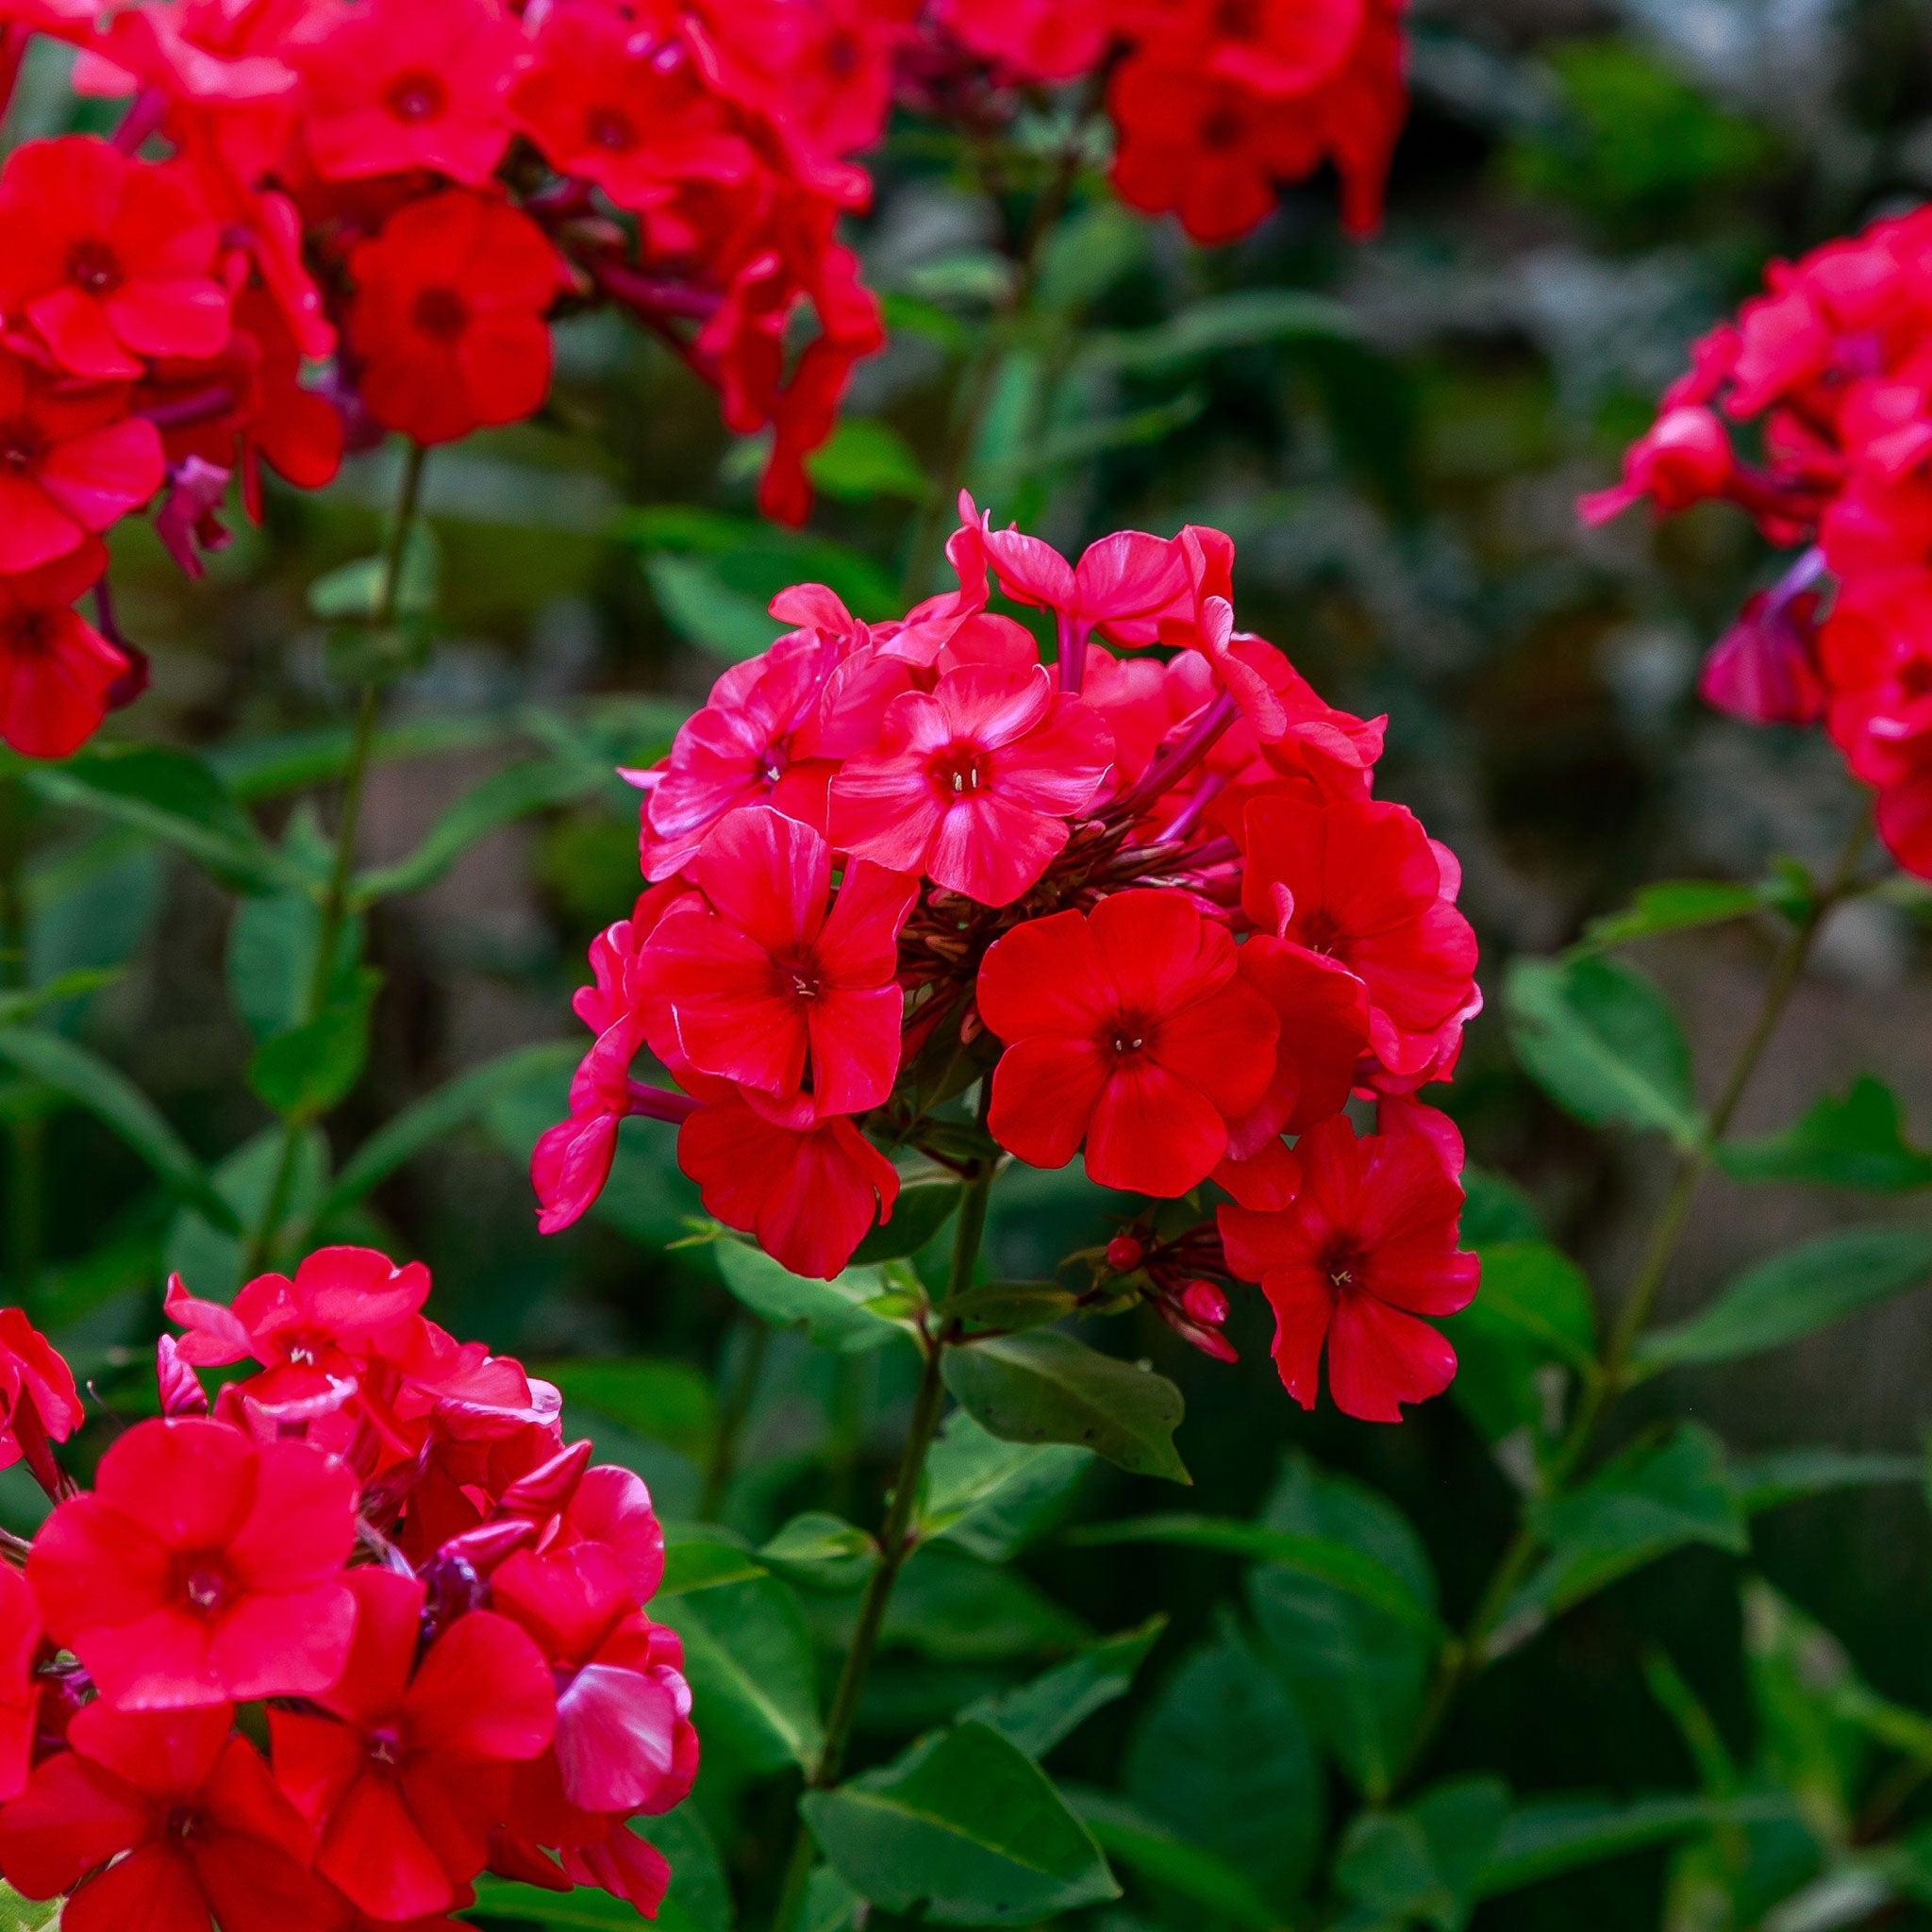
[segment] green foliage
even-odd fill
[[[802,1325],[814,1344],[854,1353],[880,1347],[900,1331],[891,1317],[874,1307],[895,1292],[879,1268],[850,1267],[829,1283],[792,1275],[764,1252],[732,1236],[721,1235],[714,1247],[722,1277],[732,1293],[762,1319],[777,1326]]]
[[[1137,1628],[1089,1646],[1065,1662],[1022,1686],[977,1700],[961,1712],[962,1720],[985,1724],[1038,1761],[1093,1714],[1127,1693],[1147,1656],[1166,1629],[1166,1616],[1158,1614]]]
[[[963,1189],[956,1180],[919,1180],[903,1186],[894,1206],[891,1220],[874,1228],[862,1241],[851,1258],[858,1266],[902,1258],[918,1253],[939,1233],[958,1208]]]
[[[316,1016],[263,1041],[249,1061],[246,1077],[251,1091],[275,1113],[286,1120],[308,1122],[330,1110],[348,1095],[360,1077],[367,1058],[371,1012],[383,977],[374,969],[360,968],[346,987],[337,984],[328,1002]]]
[[[924,1474],[917,1518],[922,1538],[945,1541],[984,1561],[1006,1562],[1064,1517],[1093,1462],[1091,1451],[1059,1443],[1034,1444],[1006,1441],[990,1434],[963,1408],[950,1415],[929,1455]]]
[[[1767,1138],[1725,1141],[1716,1151],[1720,1165],[1735,1178],[1755,1182],[1792,1182],[1881,1193],[1903,1193],[1932,1186],[1932,1155],[1909,1145],[1905,1137],[1900,1104],[1890,1087],[1866,1074],[1855,1080],[1843,1098],[1822,1096],[1790,1130]]]
[[[1585,946],[1594,949],[1608,948],[1657,935],[1728,923],[1764,909],[1767,901],[1759,888],[1723,881],[1677,880],[1654,883],[1639,889],[1629,908],[1592,920],[1586,930]]]
[[[537,1372],[558,1388],[567,1399],[610,1418],[637,1436],[668,1442],[695,1457],[709,1445],[715,1429],[715,1399],[709,1379],[691,1365],[666,1358],[564,1360],[542,1365]]]
[[[1068,1794],[1104,1853],[1146,1883],[1160,1902],[1176,1901],[1182,1915],[1201,1910],[1245,1932],[1277,1932],[1284,1920],[1242,1867],[1175,1834],[1141,1808],[1108,1792],[1081,1790]],[[1256,1802],[1251,1795],[1243,1795],[1244,1805]]]
[[[1478,1775],[1438,1786],[1400,1810],[1360,1814],[1343,1837],[1335,1866],[1335,1887],[1353,1907],[1340,1924],[1359,1929],[1425,1925],[1439,1932],[1458,1932],[1467,1924],[1486,1866],[1503,1830],[1509,1807],[1509,1789],[1498,1778]]]
[[[1457,1349],[1458,1372],[1453,1390],[1458,1403],[1487,1440],[1496,1443],[1523,1427],[1545,1435],[1555,1433],[1541,1371],[1552,1362],[1588,1377],[1595,1372],[1595,1313],[1589,1284],[1581,1273],[1558,1249],[1540,1240],[1520,1240],[1481,1246],[1481,1288],[1474,1303],[1441,1324]]]
[[[884,496],[922,502],[931,488],[925,472],[907,441],[890,425],[877,420],[850,417],[841,420],[831,438],[808,459],[808,472],[815,488],[842,502],[866,502]]]
[[[774,1771],[788,1764],[810,1766],[823,1743],[815,1665],[808,1631],[793,1593],[774,1577],[758,1576],[681,1591],[663,1604],[662,1618],[682,1639],[696,1723],[702,1732],[752,1771]]]

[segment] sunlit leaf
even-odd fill
[[[1843,1098],[1824,1095],[1792,1126],[1779,1135],[1724,1142],[1717,1150],[1718,1163],[1734,1177],[1744,1181],[1780,1181],[1841,1188],[1877,1193],[1902,1193],[1932,1186],[1932,1157],[1906,1141],[1899,1100],[1890,1088],[1870,1075],[1856,1079]]]

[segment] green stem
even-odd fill
[[[824,1744],[805,1781],[809,1791],[835,1786],[841,1774],[860,1700],[896,1578],[918,1540],[912,1520],[926,1457],[937,1435],[945,1399],[942,1366],[945,1350],[958,1341],[959,1324],[945,1310],[972,1287],[986,1222],[993,1166],[988,1159],[970,1182],[960,1207],[945,1299],[937,1309],[939,1331],[923,1333],[923,1369],[900,1464],[878,1539],[878,1562],[869,1579],[825,1724]],[[802,1906],[812,1865],[812,1840],[801,1818],[788,1862],[772,1932],[791,1932]]]
[[[322,899],[317,942],[303,1010],[304,1024],[315,1021],[327,1008],[341,941],[350,912],[358,825],[379,715],[380,689],[370,679],[360,687],[348,760],[343,773],[332,865]],[[392,626],[397,617],[408,541],[419,512],[426,447],[411,441],[404,460],[391,528],[383,553],[378,595],[370,623],[378,633]],[[275,1171],[262,1210],[242,1249],[242,1279],[251,1279],[271,1261],[288,1206],[306,1122],[292,1117],[284,1121]]]
[[[1680,1153],[1672,1184],[1653,1221],[1636,1274],[1621,1306],[1595,1374],[1586,1381],[1574,1414],[1547,1473],[1548,1492],[1553,1498],[1564,1490],[1584,1461],[1611,1408],[1630,1386],[1633,1352],[1649,1321],[1681,1241],[1699,1188],[1803,977],[1820,931],[1835,908],[1855,892],[1857,868],[1871,829],[1870,811],[1863,812],[1840,853],[1833,874],[1789,933],[1778,950],[1755,1020],[1736,1056],[1699,1139]],[[1515,1593],[1529,1573],[1541,1546],[1527,1523],[1521,1524],[1494,1571],[1461,1638],[1446,1645],[1398,1784],[1413,1771],[1459,1692],[1491,1662],[1490,1648]]]

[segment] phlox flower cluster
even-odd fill
[[[231,1306],[197,1300],[171,1280],[166,1311],[182,1332],[158,1342],[159,1417],[128,1426],[101,1456],[92,1489],[81,1491],[52,1457],[83,1419],[71,1373],[16,1309],[0,1312],[1,1457],[25,1461],[56,1502],[18,1569],[0,1567],[0,1873],[29,1899],[61,1898],[68,1932],[346,1932],[451,1927],[485,1869],[556,1890],[592,1885],[653,1915],[669,1879],[667,1861],[629,1823],[680,1802],[698,1763],[678,1639],[645,1614],[663,1570],[663,1539],[643,1484],[627,1470],[590,1466],[590,1443],[563,1443],[557,1390],[424,1318],[428,1274],[367,1250],[336,1247],[244,1286]],[[196,1370],[240,1366],[210,1400]]]
[[[1074,562],[963,500],[948,551],[958,583],[890,625],[860,624],[821,585],[787,591],[772,608],[791,628],[763,656],[727,671],[641,787],[642,895],[594,944],[576,1010],[596,1037],[573,1083],[570,1116],[541,1137],[532,1167],[546,1232],[581,1216],[608,1178],[621,1122],[635,1114],[678,1123],[678,1158],[712,1214],[801,1274],[832,1277],[896,1201],[899,1154],[958,1164],[958,1098],[983,1082],[986,1129],[1001,1150],[1040,1169],[1081,1159],[1093,1182],[1161,1205],[1214,1188],[1220,1221],[1158,1236],[1155,1208],[1108,1251],[1107,1280],[1146,1296],[1190,1341],[1225,1357],[1226,1280],[1258,1281],[1277,1313],[1276,1358],[1290,1391],[1312,1406],[1324,1341],[1332,1393],[1352,1414],[1387,1419],[1448,1384],[1454,1352],[1423,1317],[1454,1312],[1474,1292],[1475,1258],[1457,1250],[1461,1146],[1448,1120],[1414,1096],[1454,1071],[1465,1022],[1477,1010],[1474,936],[1455,904],[1460,870],[1407,808],[1372,795],[1383,727],[1328,707],[1270,642],[1235,627],[1230,540],[1211,529],[1110,535]],[[1353,1094],[1375,1103],[1378,1131],[1360,1140],[1343,1110]]]
[[[1792,550],[1774,587],[1754,595],[1706,660],[1700,691],[1717,708],[1758,723],[1822,724],[1856,778],[1874,789],[1876,822],[1887,847],[1907,872],[1932,878],[1932,209],[1919,209],[1769,269],[1764,292],[1694,346],[1691,370],[1666,392],[1657,425],[1626,455],[1621,485],[1582,501],[1585,519],[1599,524],[1646,497],[1660,516],[1712,498],[1741,505],[1770,542]]]
[[[1280,183],[1336,160],[1352,226],[1371,225],[1403,104],[1394,0],[0,0],[0,109],[37,35],[72,44],[77,90],[125,104],[115,133],[25,142],[0,167],[0,738],[30,757],[65,757],[145,684],[145,660],[112,624],[101,533],[153,502],[158,533],[191,575],[228,536],[221,515],[232,484],[258,518],[262,465],[299,488],[326,484],[345,452],[394,431],[428,446],[531,415],[549,390],[554,321],[605,303],[656,332],[719,396],[732,431],[772,433],[759,503],[774,518],[802,522],[811,500],[804,459],[829,436],[853,363],[884,345],[881,309],[837,229],[871,194],[857,155],[879,141],[895,99],[985,132],[1053,86],[1102,76],[1119,132],[1116,187],[1135,208],[1175,211],[1200,240],[1224,241],[1263,218]],[[98,585],[94,623],[73,607]]]

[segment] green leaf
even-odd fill
[[[1404,1577],[1374,1555],[1340,1537],[1299,1534],[1260,1524],[1177,1513],[1081,1527],[1067,1540],[1082,1545],[1153,1542],[1212,1550],[1252,1559],[1309,1577],[1367,1605],[1429,1641],[1440,1641],[1443,1629],[1430,1604],[1421,1599]]]
[[[1741,1509],[1750,1514],[1845,1488],[1920,1482],[1925,1472],[1919,1459],[1907,1456],[1853,1453],[1828,1447],[1787,1449],[1750,1457],[1732,1457],[1728,1479]]]
[[[525,1922],[567,1932],[602,1932],[602,1928],[637,1927],[640,1916],[632,1905],[594,1887],[581,1887],[561,1893],[484,1874],[475,1879],[475,1903],[459,1913],[462,1918],[485,1918]]]
[[[792,1275],[763,1251],[729,1235],[717,1241],[714,1250],[725,1286],[739,1300],[774,1326],[803,1325],[813,1344],[849,1354],[876,1348],[903,1330],[888,1316],[868,1307],[893,1291],[877,1268],[849,1268],[829,1282]]]
[[[1276,1902],[1298,1898],[1312,1874],[1324,1837],[1325,1781],[1310,1725],[1276,1675],[1257,1658],[1249,1641],[1229,1617],[1218,1639],[1192,1649],[1174,1670],[1135,1732],[1126,1760],[1126,1788],[1145,1810],[1162,1820],[1190,1842],[1216,1852]]]
[[[917,1518],[922,1540],[943,1539],[984,1561],[1006,1562],[1061,1520],[1094,1460],[1090,1451],[1069,1445],[1011,1443],[991,1435],[962,1408],[951,1414],[927,1457]]]
[[[1932,1186],[1932,1157],[1906,1141],[1898,1098],[1884,1083],[1869,1075],[1857,1078],[1843,1098],[1822,1097],[1796,1124],[1780,1135],[1720,1144],[1715,1158],[1726,1173],[1742,1181],[1785,1181],[1881,1193],[1904,1193]]]
[[[0,1932],[41,1932],[57,1924],[63,1901],[59,1896],[43,1902],[29,1901],[19,1894],[11,1886],[0,1880]]]
[[[1015,449],[1003,458],[984,463],[980,487],[1000,490],[1040,473],[1085,462],[1114,450],[1158,443],[1198,419],[1208,405],[1206,391],[1192,388],[1172,400],[1119,415],[1076,422]]]
[[[658,1849],[672,1866],[669,1885],[656,1922],[666,1932],[731,1932],[736,1921],[735,1905],[716,1843],[702,1813],[693,1803],[684,1803],[666,1813],[636,1820],[631,1827]]]
[[[1920,1286],[1932,1272],[1932,1231],[1907,1225],[1887,1225],[1853,1229],[1814,1240],[1754,1267],[1690,1320],[1644,1337],[1634,1353],[1636,1361],[1648,1370],[1739,1358],[1777,1347]]]
[[[1497,1442],[1523,1426],[1541,1433],[1547,1419],[1539,1372],[1552,1360],[1587,1376],[1595,1368],[1595,1322],[1593,1299],[1586,1277],[1560,1251],[1543,1241],[1510,1241],[1480,1248],[1481,1286],[1474,1303],[1441,1324],[1457,1352],[1458,1371],[1452,1391],[1488,1441]]]
[[[1506,1611],[1505,1625],[1557,1613],[1673,1550],[1696,1542],[1739,1555],[1749,1546],[1745,1523],[1730,1483],[1722,1443],[1702,1425],[1685,1422],[1660,1441],[1641,1441],[1616,1456],[1579,1489],[1536,1508],[1531,1520],[1551,1554]]]
[[[258,1224],[282,1155],[284,1129],[277,1124],[268,1127],[225,1158],[212,1173],[211,1183],[225,1207],[221,1223],[215,1224],[191,1205],[176,1215],[168,1231],[163,1254],[166,1270],[180,1273],[195,1296],[227,1301],[241,1285],[242,1230]],[[298,1136],[286,1207],[290,1225],[301,1224],[320,1197],[328,1173],[328,1146],[319,1128],[310,1125]]]
[[[53,802],[95,812],[139,829],[175,846],[235,890],[252,891],[305,883],[300,874],[260,838],[250,820],[205,761],[176,747],[101,747],[61,764],[31,766],[23,775],[29,788]]]
[[[308,996],[322,922],[320,907],[310,891],[289,890],[242,900],[230,924],[225,964],[229,996],[254,1039],[259,1043],[301,1024]],[[361,949],[360,922],[346,921],[340,935],[332,984],[338,994],[353,993]]]
[[[1526,1192],[1513,1179],[1472,1164],[1465,1165],[1461,1177],[1466,1198],[1458,1223],[1461,1244],[1476,1248],[1543,1239],[1545,1231],[1536,1208]]]
[[[1727,1802],[1698,1794],[1659,1794],[1624,1800],[1581,1793],[1526,1801],[1511,1812],[1481,1874],[1480,1894],[1486,1897],[1508,1892],[1613,1858],[1718,1827],[1787,1813],[1786,1800],[1760,1798]]]
[[[350,1208],[408,1163],[464,1124],[479,1118],[498,1100],[575,1063],[581,1055],[573,1041],[545,1042],[515,1049],[453,1078],[391,1118],[355,1151],[317,1208],[312,1223],[319,1225]]]
[[[1764,909],[1764,897],[1756,887],[1730,882],[1684,880],[1657,882],[1639,889],[1629,908],[1592,920],[1586,929],[1583,946],[1593,949],[1611,947],[1659,934],[1725,923]]]
[[[897,497],[919,503],[928,494],[931,484],[916,455],[896,429],[877,419],[846,418],[841,421],[830,439],[808,458],[807,469],[814,487],[840,502],[866,502],[881,497]]]
[[[1439,1649],[1438,1641],[1418,1628],[1412,1616],[1401,1616],[1338,1582],[1289,1566],[1262,1563],[1249,1573],[1246,1593],[1264,1641],[1265,1657],[1289,1686],[1320,1737],[1354,1782],[1375,1797],[1385,1792],[1407,1748]],[[1262,1514],[1261,1527],[1321,1542],[1346,1544],[1401,1580],[1413,1601],[1435,1612],[1434,1577],[1412,1527],[1389,1500],[1351,1479],[1322,1474],[1303,1458],[1290,1460]]]
[[[311,1120],[329,1111],[352,1091],[366,1063],[371,1011],[383,976],[374,969],[361,968],[345,997],[338,997],[313,1020],[295,1026],[262,1042],[250,1058],[246,1074],[250,1090],[274,1112],[285,1120]]]
[[[1177,1836],[1146,1810],[1112,1793],[1079,1787],[1066,1795],[1106,1853],[1156,1887],[1245,1932],[1282,1932],[1284,1918],[1257,1890],[1242,1865]],[[1243,1797],[1244,1807],[1256,1801]]]
[[[939,1923],[986,1925],[1029,1924],[1120,1895],[1098,1844],[1033,1761],[997,1732],[983,1724],[966,1723],[919,1743],[897,1762],[831,1791],[808,1793],[800,1807],[831,1863],[864,1896],[889,1910],[905,1914],[923,1905],[924,1918]]]
[[[946,1311],[973,1331],[1018,1331],[1048,1325],[1069,1316],[1077,1306],[1077,1295],[1051,1282],[1002,1282],[977,1285],[945,1303]]]
[[[808,1512],[792,1518],[756,1553],[763,1566],[802,1588],[837,1594],[850,1594],[863,1588],[878,1561],[878,1548],[871,1535],[836,1516],[824,1512]]]
[[[1166,1627],[1167,1616],[1158,1613],[1140,1626],[1092,1645],[1026,1684],[976,1700],[961,1713],[962,1720],[985,1723],[1036,1760],[1041,1758],[1096,1711],[1126,1694],[1144,1659]]]
[[[1074,1650],[1093,1641],[1091,1629],[1014,1570],[980,1561],[941,1541],[917,1547],[903,1570],[886,1613],[881,1641],[889,1647],[902,1647],[941,1664],[984,1664]]]
[[[667,1443],[694,1457],[702,1456],[711,1443],[715,1427],[715,1402],[709,1378],[689,1363],[659,1357],[553,1361],[535,1365],[534,1372],[558,1388],[567,1401],[594,1410],[639,1437]]]
[[[801,1932],[856,1932],[860,1917],[859,1908],[867,1903],[831,1866],[821,1864],[810,1874],[801,1923]]]
[[[329,571],[309,584],[307,602],[311,615],[327,622],[374,622],[382,612],[388,567],[387,555],[378,554],[351,560]],[[394,616],[425,616],[435,608],[440,591],[441,553],[432,526],[420,518],[412,524],[405,542],[393,605]]]
[[[0,994],[0,1026],[15,1025],[42,1012],[102,990],[123,979],[125,968],[117,967],[81,967],[63,972],[43,984],[28,990]]]
[[[667,1524],[664,1576],[655,1596],[668,1598],[759,1578],[768,1574],[741,1541],[728,1540],[724,1532],[689,1530]]]
[[[1356,340],[1359,327],[1347,308],[1332,299],[1297,291],[1260,289],[1209,297],[1189,306],[1157,327],[1138,331],[1095,333],[1084,345],[1081,359],[1139,374],[1175,368],[1224,350],[1306,339]]]
[[[753,1771],[775,1771],[789,1764],[810,1766],[823,1743],[811,1640],[793,1592],[777,1579],[767,1576],[692,1591],[662,1600],[661,1619],[678,1633],[685,1646],[685,1672],[692,1690],[695,1724],[718,1736],[724,1748]]]
[[[1373,1811],[1357,1816],[1345,1835],[1336,1859],[1334,1881],[1338,1892],[1354,1903],[1359,1916],[1342,1924],[1423,1923],[1442,1932],[1461,1932],[1474,1907],[1484,1872],[1509,1811],[1509,1789],[1500,1778],[1476,1775],[1440,1785],[1400,1811]]]
[[[232,1231],[237,1224],[232,1208],[217,1191],[208,1172],[146,1096],[118,1070],[87,1048],[51,1032],[14,1026],[0,1027],[0,1058],[95,1117],[145,1161],[165,1186],[182,1201],[192,1204],[218,1226]]]
[[[1622,961],[1586,955],[1562,960],[1518,959],[1509,968],[1504,994],[1515,1053],[1531,1078],[1557,1104],[1589,1124],[1660,1131],[1683,1147],[1696,1144],[1702,1130],[1691,1086],[1690,1053],[1674,1015],[1651,981]]]
[[[1165,1378],[1098,1352],[1058,1331],[1045,1329],[991,1339],[945,1351],[942,1373],[955,1398],[991,1434],[1008,1441],[1074,1443],[1092,1450],[1132,1473],[1191,1482],[1172,1438],[1185,1412],[1180,1391]]]
[[[851,1257],[856,1267],[914,1256],[939,1233],[957,1208],[964,1190],[958,1181],[920,1181],[903,1187],[894,1205],[891,1219],[870,1230]]]
[[[441,812],[413,852],[398,862],[360,874],[352,887],[352,904],[362,908],[389,897],[421,891],[440,878],[463,853],[486,836],[536,812],[589,797],[604,784],[607,774],[592,765],[568,758],[537,758],[511,765],[487,778]]]
[[[658,553],[646,558],[645,570],[654,595],[667,622],[678,634],[714,656],[735,662],[757,657],[768,648],[784,628],[758,600],[729,589],[711,563],[703,558]]]
[[[863,552],[823,537],[787,530],[757,518],[732,516],[687,505],[658,505],[621,511],[612,529],[615,536],[653,555],[707,559],[711,568],[711,578],[741,605],[755,605],[760,612],[782,590],[804,583],[822,583],[834,591],[857,616],[876,623],[904,612],[895,580]],[[767,620],[774,633],[777,622]]]

